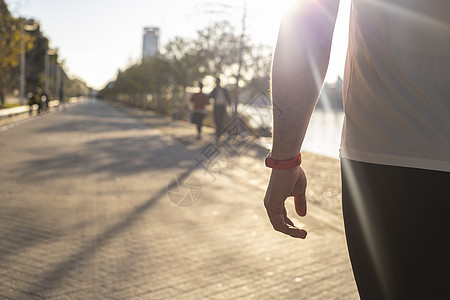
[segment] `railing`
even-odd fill
[[[38,110],[38,106],[39,105],[35,104],[30,106],[28,105],[20,106],[11,108],[1,109],[0,112],[0,119],[8,118],[16,116],[27,113],[31,113]],[[58,100],[51,100],[53,101],[49,101],[48,106],[50,108],[58,107],[60,105],[60,101]]]
[[[1,109],[0,112],[0,116],[1,120],[3,118],[12,117],[21,114],[25,113],[29,113],[31,109],[33,108],[27,105],[26,106],[22,106],[4,109]]]

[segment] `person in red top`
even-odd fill
[[[209,104],[209,100],[207,96],[202,92],[203,86],[202,82],[199,83],[200,92],[193,95],[192,96],[190,100],[193,104],[192,124],[193,123],[197,125],[197,133],[198,131],[197,139],[201,139],[201,132],[203,124],[203,120],[207,113],[205,106]]]

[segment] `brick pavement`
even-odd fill
[[[149,112],[92,101],[86,101],[42,117],[38,117],[0,131],[0,299],[358,299],[347,255],[340,216],[338,183],[325,186],[321,182],[324,176],[339,179],[337,161],[305,153],[305,170],[311,176],[309,216],[297,221],[305,224],[309,232],[308,238],[301,242],[272,231],[262,206],[262,199],[269,172],[261,163],[262,151],[252,146],[238,156],[228,158],[227,167],[214,171],[215,177],[196,166],[195,158],[207,146],[214,142],[211,138],[196,142],[194,126],[158,117]],[[201,184],[201,198],[194,206],[181,208],[170,201],[167,191],[168,184],[176,175],[182,181],[193,174]],[[188,186],[183,186],[178,193],[190,195]]]

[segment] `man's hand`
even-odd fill
[[[294,196],[295,209],[299,216],[306,216],[306,199],[305,195],[306,189],[306,177],[303,170],[300,166],[289,170],[272,170],[270,181],[265,195],[264,202],[268,215],[274,229],[281,232],[296,238],[305,238],[308,233],[304,230],[296,227],[292,221],[287,216],[287,212],[285,206],[285,201],[287,197]]]
[[[279,160],[293,157],[299,153],[306,133],[309,122],[327,72],[335,23],[339,5],[339,0],[307,0],[303,1],[297,1],[297,5],[283,18],[280,28],[272,65],[271,88],[273,107],[277,106],[281,113],[273,113],[273,136],[272,157]],[[302,216],[306,215],[306,200],[305,196],[306,184],[306,178],[302,169],[298,167],[288,170],[273,170],[264,201],[271,223],[276,230],[297,238],[305,238],[307,234],[305,230],[297,228],[287,216],[285,201],[287,197],[294,196],[295,207],[298,215]]]

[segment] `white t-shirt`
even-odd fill
[[[217,90],[215,98],[215,105],[226,105],[226,98],[225,93],[223,89],[224,88],[217,88]]]
[[[445,171],[450,171],[450,0],[353,0],[350,25],[350,32],[343,91],[344,99],[345,118],[340,153],[341,157],[364,162]]]

